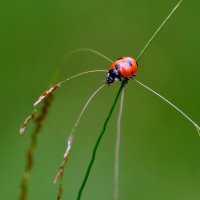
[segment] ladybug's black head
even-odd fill
[[[114,79],[112,77],[108,76],[106,79],[106,84],[110,84],[114,82]]]
[[[117,71],[119,70],[113,69],[111,70],[109,70],[106,80],[106,84],[110,84],[117,80],[120,80],[121,82],[121,76],[119,72]]]

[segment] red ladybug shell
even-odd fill
[[[125,78],[129,78],[136,74],[137,70],[138,70],[138,66],[135,59],[134,59],[130,57],[123,57],[113,62],[110,67],[109,70],[117,69],[117,70],[120,74],[121,76]]]

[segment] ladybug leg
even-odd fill
[[[122,78],[120,74],[118,77],[119,81],[122,81]]]
[[[125,87],[128,82],[129,78],[124,78],[124,82],[123,87]]]

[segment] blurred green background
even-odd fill
[[[31,111],[33,103],[38,97],[49,85],[51,78],[57,67],[62,66],[62,70],[58,80],[83,71],[95,69],[108,69],[110,63],[98,56],[87,52],[81,52],[73,56],[68,61],[64,60],[65,55],[76,48],[87,47],[100,51],[113,60],[126,55],[136,57],[155,30],[178,1],[173,0],[167,1],[128,0],[74,1],[27,1],[23,0],[17,1],[1,1],[0,12],[1,29],[0,34],[1,100],[0,107],[1,112],[0,119],[1,126],[0,141],[1,162],[0,167],[1,178],[0,185],[0,199],[10,200],[18,199],[19,193],[19,186],[25,163],[25,153],[30,141],[30,136],[33,124],[29,125],[24,135],[20,137],[18,133],[19,126]],[[120,199],[127,200],[135,199],[140,200],[196,200],[200,198],[200,140],[195,129],[188,121],[157,97],[150,93],[131,80],[126,89],[122,128],[120,155]],[[138,79],[144,82],[169,99],[182,109],[198,123],[200,123],[199,113],[200,107],[199,79],[200,69],[199,53],[200,49],[200,14],[199,10],[200,2],[196,1],[184,1],[139,62]],[[66,145],[66,139],[77,117],[88,97],[97,87],[101,85],[106,75],[102,74],[92,74],[70,81],[57,91],[47,119],[42,130],[35,155],[35,165],[31,175],[28,200],[57,198],[58,184],[54,185],[53,180],[61,162]],[[104,88],[91,104],[77,129],[70,159],[64,175],[64,190],[63,199],[75,200],[89,161],[93,147],[115,95],[120,84],[116,83],[109,87]],[[108,200],[113,199],[113,174],[115,134],[118,105],[97,153],[97,158],[83,194],[82,199]]]

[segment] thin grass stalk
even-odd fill
[[[64,58],[64,60],[67,60],[68,59],[73,55],[79,52],[88,51],[97,55],[98,55],[103,58],[107,60],[112,63],[113,61],[109,58],[103,54],[93,49],[89,48],[80,48],[76,49],[67,54]]]
[[[180,0],[176,6],[174,7],[170,13],[161,24],[157,30],[156,30],[152,36],[148,41],[144,47],[141,51],[136,60],[139,61],[144,53],[148,48],[152,42],[156,37],[158,34],[162,29],[166,23],[176,10],[180,5],[181,4],[183,0]]]
[[[148,90],[152,93],[159,97],[160,98],[165,102],[175,109],[177,111],[192,124],[194,125],[200,137],[200,128],[197,123],[196,123],[187,115],[181,110],[171,102],[167,99],[154,90],[152,89],[151,88],[140,81],[139,81],[134,78],[135,83],[136,82],[140,85]]]
[[[114,172],[114,200],[118,200],[119,198],[119,156],[120,148],[121,132],[121,122],[123,110],[124,98],[125,88],[123,88],[121,96],[119,111],[118,115],[117,124],[116,142],[115,145],[115,155]]]

